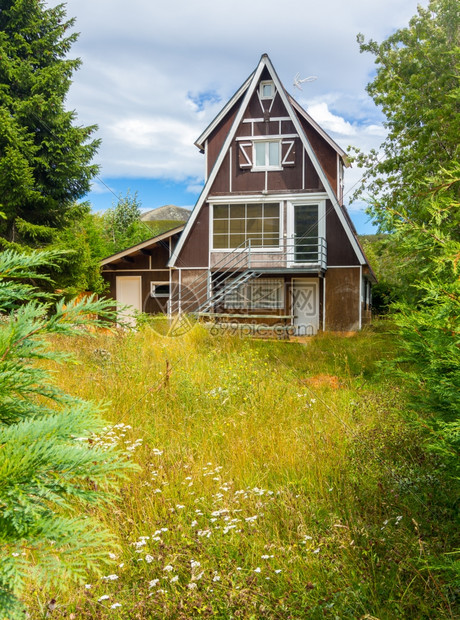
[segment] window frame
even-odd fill
[[[259,95],[261,100],[271,100],[275,98],[276,92],[275,84],[274,84],[273,80],[265,80],[260,82],[259,87]],[[270,85],[271,87],[271,94],[269,95],[264,95],[264,87]]]
[[[153,298],[169,298],[171,294],[170,286],[170,282],[168,281],[150,281],[150,297]],[[169,291],[166,293],[159,293],[161,294],[156,293],[156,288],[158,287],[168,287]]]
[[[282,206],[282,202],[277,200],[272,202],[257,200],[249,200],[242,202],[234,202],[230,200],[224,202],[220,201],[210,205],[210,252],[223,252],[244,251],[245,248],[237,249],[239,244],[233,247],[230,242],[230,228],[224,233],[216,233],[222,236],[226,235],[228,239],[228,247],[215,247],[214,242],[215,241],[215,208],[225,206],[242,206],[246,209],[244,218],[235,218],[235,222],[240,219],[244,222],[244,240],[245,241],[252,237],[249,233],[247,225],[248,219],[247,215],[248,207],[256,205],[277,205],[277,211],[278,229],[276,242],[271,245],[251,245],[251,251],[262,252],[276,252],[282,250],[283,229]],[[264,220],[271,220],[276,218],[270,217],[266,217],[263,209],[261,218]],[[228,217],[228,219],[224,218],[218,218],[222,221],[230,222],[232,218]],[[264,227],[262,224],[262,235],[261,239],[263,244],[264,238]]]
[[[282,141],[281,139],[270,139],[254,140],[253,138],[252,149],[252,171],[279,171],[283,170],[282,161],[282,149],[281,145]],[[262,165],[256,165],[256,145],[261,145],[259,144],[263,144],[265,148],[265,163]],[[270,164],[270,144],[276,144],[278,149],[278,164]]]

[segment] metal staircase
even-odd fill
[[[326,247],[324,239],[316,238],[314,243],[306,239],[303,251],[300,254],[302,262],[299,262],[298,239],[296,246],[287,242],[282,250],[269,248],[262,253],[254,252],[250,239],[231,251],[225,253],[222,259],[213,263],[211,269],[197,277],[181,289],[179,298],[171,305],[171,312],[173,319],[171,326],[172,335],[180,335],[189,329],[191,320],[211,314],[225,299],[239,288],[264,274],[291,271],[293,266],[305,271],[310,264],[312,269],[325,269],[326,263]]]

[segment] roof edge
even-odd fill
[[[152,244],[157,243],[174,235],[175,234],[182,232],[185,227],[185,222],[184,224],[147,240],[130,247],[120,252],[114,254],[100,261],[99,264],[102,267],[128,255],[133,252],[143,249]]]

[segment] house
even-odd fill
[[[177,229],[102,261],[103,273],[110,283],[113,297],[148,312],[157,312],[159,307],[156,291],[167,293],[167,311],[173,315],[191,313],[209,320],[233,320],[244,323],[286,325],[297,334],[315,334],[319,331],[355,331],[370,319],[370,290],[375,278],[357,238],[356,232],[343,204],[343,173],[349,164],[345,153],[284,89],[268,56],[263,54],[257,67],[195,142],[205,158],[205,186],[184,228]]]

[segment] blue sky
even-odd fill
[[[203,184],[204,159],[193,143],[256,66],[262,53],[268,53],[285,87],[342,148],[352,145],[363,149],[378,148],[385,136],[381,114],[364,91],[374,72],[373,56],[359,53],[356,37],[359,32],[380,42],[396,29],[407,25],[418,4],[417,0],[325,0],[319,3],[302,0],[285,0],[282,5],[269,0],[232,0],[231,4],[210,0],[171,0],[167,3],[141,0],[67,0],[67,16],[76,18],[75,30],[81,35],[70,53],[83,61],[68,95],[67,107],[76,111],[79,125],[98,125],[97,137],[103,140],[95,161],[101,167],[88,198],[96,212],[111,206],[117,195],[136,192],[145,210],[168,204],[192,208]],[[347,205],[359,233],[372,232],[362,203]],[[354,168],[346,170],[346,192],[359,181],[361,172]],[[301,78],[316,75],[316,81],[303,84],[301,92],[293,88],[293,78],[298,72]],[[58,4],[57,0],[48,0],[48,4]]]

